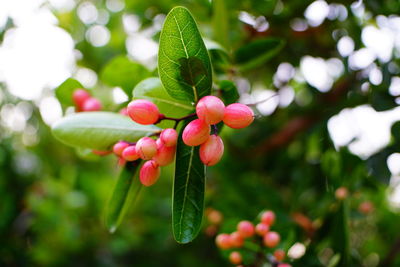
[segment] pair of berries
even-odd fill
[[[248,106],[238,103],[231,104],[226,107],[222,101],[217,97],[213,96],[205,96],[196,104],[196,114],[198,118],[193,120],[187,124],[182,133],[182,139],[185,144],[189,146],[200,146],[200,158],[203,163],[208,166],[212,166],[219,162],[224,152],[224,145],[222,139],[215,133],[210,136],[211,125],[215,125],[222,121],[231,128],[238,129],[246,127],[252,123],[254,119],[254,113]],[[146,125],[158,123],[160,121],[167,118],[162,114],[160,114],[158,107],[153,103],[147,100],[140,99],[130,102],[127,108],[128,115],[137,123]]]
[[[90,93],[85,90],[81,89],[78,89],[73,92],[72,98],[78,112],[85,111],[98,111],[102,109],[102,107],[101,102],[97,99],[91,96]]]
[[[155,140],[149,137],[143,137],[133,144],[123,141],[116,143],[113,147],[113,151],[117,156],[126,161],[134,161],[140,159],[147,160],[141,167],[139,176],[142,184],[146,186],[150,186],[157,182],[161,172],[160,166],[165,166],[173,162],[175,154],[178,135],[175,129],[168,128],[161,131],[159,138]]]

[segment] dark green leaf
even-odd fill
[[[79,88],[83,88],[83,86],[76,80],[72,78],[69,78],[66,80],[59,86],[55,89],[55,94],[58,100],[59,100],[63,107],[72,106],[74,105],[72,97],[74,91]]]
[[[142,186],[138,177],[139,170],[141,163],[137,161],[133,163],[127,163],[123,168],[116,183],[112,194],[107,205],[105,212],[105,222],[106,226],[111,233],[115,232],[115,231],[132,203],[136,200]]]
[[[252,42],[243,46],[236,51],[234,56],[236,62],[241,70],[248,70],[259,66],[265,63],[274,56],[278,54],[284,45],[284,41],[280,39],[274,38],[266,38],[264,39],[259,39]]]
[[[134,122],[128,117],[116,113],[106,112],[84,112],[67,116],[53,125],[52,130],[54,136],[65,144],[77,147],[89,148],[99,150],[105,150],[110,149],[113,144],[120,140],[130,141],[133,142],[146,135],[159,131],[158,127],[151,125],[147,126],[138,124]]]
[[[339,253],[341,255],[340,262],[339,266],[350,266],[350,259],[349,226],[348,215],[349,217],[349,209],[346,201],[342,201],[340,205],[339,209],[337,213],[334,217],[333,227],[332,240],[332,246],[335,252]]]
[[[219,88],[221,91],[221,96],[225,104],[228,105],[237,102],[237,101],[239,98],[239,94],[237,90],[236,85],[232,82],[228,80],[223,80],[219,82]]]
[[[118,86],[122,88],[130,98],[132,90],[136,84],[147,77],[149,77],[150,73],[144,66],[136,62],[131,61],[131,60],[124,56],[119,56],[114,58],[105,66],[101,72],[100,77],[103,82],[111,86]]]
[[[197,235],[200,229],[203,214],[204,202],[205,178],[205,167],[201,161],[199,155],[199,147],[190,147],[185,145],[182,140],[182,137],[180,136],[177,147],[176,158],[175,175],[173,189],[173,231],[176,241],[180,243],[187,243],[192,241]]]
[[[188,10],[183,7],[176,7],[168,13],[161,32],[158,59],[158,66],[160,78],[164,86],[169,94],[176,99],[196,102],[202,97],[211,94],[212,79],[211,62],[206,48],[197,27],[196,23]]]

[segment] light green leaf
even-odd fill
[[[74,91],[79,88],[83,88],[82,84],[76,80],[72,78],[69,78],[66,80],[60,85],[55,89],[55,94],[57,98],[64,108],[65,107],[72,106],[74,105],[72,97]]]
[[[108,229],[111,233],[115,232],[129,208],[137,198],[142,187],[141,183],[138,176],[141,165],[141,161],[136,161],[133,163],[128,163],[123,167],[116,183],[112,194],[106,207],[105,214],[105,224]]]
[[[226,7],[225,0],[213,0],[213,15],[212,19],[213,31],[213,36],[216,41],[217,41],[226,48],[229,44],[228,33],[229,35],[229,15]]]
[[[159,75],[163,85],[169,94],[176,99],[181,100],[196,102],[202,97],[211,94],[212,78],[211,64],[209,56],[196,24],[190,12],[185,7],[176,7],[171,10],[167,16],[161,33],[158,57],[158,63]]]
[[[133,142],[144,136],[154,133],[160,130],[158,127],[151,125],[141,125],[134,122],[128,117],[116,113],[106,112],[83,112],[68,116],[55,123],[52,128],[52,132],[55,137],[65,144],[77,147],[89,148],[99,150],[107,150],[119,140],[123,140]]]
[[[199,155],[199,147],[190,147],[185,145],[182,140],[182,130],[177,145],[175,175],[173,189],[173,234],[177,242],[182,243],[187,243],[192,241],[197,235],[200,229],[203,214],[204,204],[205,176],[205,167],[201,161]]]
[[[231,81],[227,80],[223,80],[218,83],[219,88],[221,91],[221,96],[225,104],[228,105],[236,102],[239,98],[239,94],[235,84]]]

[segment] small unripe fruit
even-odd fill
[[[100,101],[98,99],[94,98],[89,98],[84,102],[82,107],[82,111],[97,111],[101,110],[102,107]]]
[[[284,260],[285,256],[285,252],[283,250],[279,249],[275,250],[273,254],[274,254],[274,256],[277,261],[281,261]]]
[[[145,186],[150,186],[154,184],[158,179],[160,175],[160,168],[156,162],[152,160],[145,162],[141,168],[140,173],[140,179],[141,183]]]
[[[264,223],[260,223],[256,225],[255,230],[256,233],[261,236],[264,236],[270,229],[269,225],[268,225]]]
[[[160,114],[159,111],[158,107],[153,103],[147,100],[142,99],[138,99],[133,101],[129,103],[127,109],[128,113],[132,120],[140,124],[147,125],[153,124],[157,122],[159,119]]]
[[[234,251],[230,253],[229,258],[229,259],[231,263],[237,265],[242,263],[242,257],[240,253],[236,251]]]
[[[264,245],[270,248],[272,248],[278,245],[280,241],[280,235],[276,232],[270,231],[265,235],[263,239],[264,243]]]
[[[348,191],[346,187],[339,187],[335,192],[335,196],[338,200],[342,200],[346,199],[348,195]]]
[[[144,137],[140,139],[139,140],[136,144],[136,151],[140,158],[145,160],[149,160],[156,155],[157,151],[157,147],[156,140],[155,142],[152,138],[146,137]]]
[[[132,145],[125,148],[122,153],[122,157],[127,161],[134,161],[140,158],[137,152],[136,151],[136,146],[134,145]]]
[[[196,146],[200,145],[205,142],[209,138],[210,126],[206,123],[203,121],[199,119],[194,119],[196,120],[191,121],[185,128],[182,134],[182,138],[184,143],[189,146]]]
[[[223,122],[228,126],[232,128],[237,129],[244,128],[248,126],[253,122],[254,118],[254,114],[252,110],[247,106],[243,104],[238,103],[234,103],[227,106],[224,113]]]
[[[78,89],[74,91],[72,96],[73,100],[73,101],[78,108],[80,110],[81,110],[85,101],[91,97],[91,95],[86,91],[82,89]]]
[[[163,129],[160,135],[160,139],[164,144],[164,145],[168,147],[175,146],[177,142],[178,136],[178,134],[176,130],[171,128]]]
[[[244,242],[244,238],[243,237],[240,233],[236,231],[236,232],[231,233],[230,235],[232,247],[238,248],[243,246]]]
[[[270,226],[275,222],[275,213],[271,211],[266,211],[262,213],[261,218],[261,222]]]
[[[222,249],[227,249],[231,248],[232,244],[231,243],[231,239],[229,234],[224,234],[226,233],[217,235],[216,239],[215,240],[217,246]]]
[[[206,142],[202,144],[201,144],[199,152],[200,158],[203,163],[208,166],[212,166],[218,163],[220,160],[224,152],[224,145],[222,140],[219,136],[215,135],[210,135]]]
[[[157,152],[153,159],[159,166],[165,166],[173,162],[175,156],[176,148],[175,146],[168,147],[164,144],[161,142],[156,142],[157,144]]]
[[[224,103],[217,97],[213,96],[206,96],[202,98],[201,98],[197,104],[196,107],[196,113],[198,117],[198,118],[202,120],[208,124],[217,124],[223,119],[225,107]]]
[[[250,237],[254,235],[255,231],[254,225],[249,221],[241,221],[237,226],[237,230],[240,235],[245,238],[246,238]]]
[[[211,224],[215,224],[217,225],[221,223],[223,219],[223,215],[219,211],[212,209],[212,211],[211,209],[207,215],[208,220]]]
[[[122,156],[122,154],[123,150],[129,146],[128,142],[120,141],[118,142],[113,146],[113,150],[114,154],[120,157]]]

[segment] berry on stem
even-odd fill
[[[270,228],[268,224],[262,223],[258,223],[255,228],[255,231],[258,235],[263,236],[268,232]]]
[[[74,91],[72,97],[75,104],[78,108],[80,110],[81,110],[85,101],[91,97],[91,96],[86,90],[80,89],[78,89]]]
[[[231,242],[232,247],[238,248],[243,246],[244,240],[243,236],[238,232],[236,231],[230,234]]]
[[[261,218],[261,222],[270,226],[275,222],[275,213],[271,211],[266,211],[262,213]]]
[[[213,224],[217,225],[221,223],[223,219],[223,216],[221,212],[217,210],[210,208],[207,211],[207,218],[210,223]]]
[[[139,140],[136,144],[136,151],[140,158],[144,159],[145,160],[149,160],[154,156],[156,155],[157,151],[157,146],[156,141],[149,137],[144,137],[140,139]]]
[[[273,254],[277,261],[281,261],[284,260],[285,256],[285,252],[283,250],[279,249],[275,250]]]
[[[277,246],[280,241],[280,235],[276,232],[270,231],[265,235],[263,239],[264,245],[270,248]]]
[[[217,124],[223,119],[225,107],[224,103],[217,97],[213,96],[209,95],[211,96],[206,96],[200,99],[196,106],[196,111],[198,118],[202,120],[208,124]]]
[[[151,160],[144,163],[140,170],[140,179],[141,183],[145,186],[150,186],[154,184],[158,179],[160,175],[160,168],[157,163],[153,160]]]
[[[153,124],[157,122],[159,119],[160,115],[158,107],[153,103],[147,100],[142,99],[138,99],[133,101],[129,103],[127,109],[128,113],[132,120],[140,124],[147,125]]]
[[[242,257],[240,253],[236,251],[234,251],[230,253],[229,258],[229,259],[231,263],[237,265],[242,263]]]
[[[102,109],[101,104],[99,100],[95,98],[92,97],[83,102],[82,111],[98,111]]]
[[[254,235],[255,231],[254,225],[249,221],[241,221],[237,226],[237,230],[240,235],[245,238],[246,238],[250,237]]]
[[[253,122],[254,118],[254,114],[252,110],[247,106],[243,104],[237,103],[236,103],[228,105],[225,109],[224,115],[223,118],[223,122],[228,126],[232,128],[237,129],[244,128],[248,126]]]
[[[177,142],[178,136],[178,134],[176,130],[171,128],[163,129],[160,135],[160,140],[168,147],[175,146]]]
[[[120,157],[122,156],[122,154],[123,150],[129,146],[128,142],[120,141],[118,142],[113,146],[113,150],[114,154],[115,154]]]
[[[232,244],[231,243],[231,239],[229,234],[224,233],[217,235],[217,236],[215,240],[217,246],[222,249],[227,249],[231,248]]]
[[[127,161],[134,161],[140,158],[139,157],[139,156],[137,152],[136,153],[136,149],[135,145],[132,145],[127,147],[123,150],[122,155],[123,159],[125,159]]]
[[[196,146],[200,145],[205,142],[209,138],[210,134],[210,126],[206,123],[203,121],[199,119],[195,119],[188,124],[183,131],[182,136],[183,141],[186,145],[191,146]]]
[[[157,152],[153,159],[159,166],[165,166],[173,162],[175,154],[176,148],[175,146],[171,146],[169,147],[164,144],[165,143],[160,142],[156,142],[157,144]]]
[[[224,152],[224,145],[222,140],[219,136],[215,135],[210,135],[206,142],[202,144],[201,144],[199,152],[201,161],[206,165],[208,166],[212,166],[218,163],[220,160]]]

